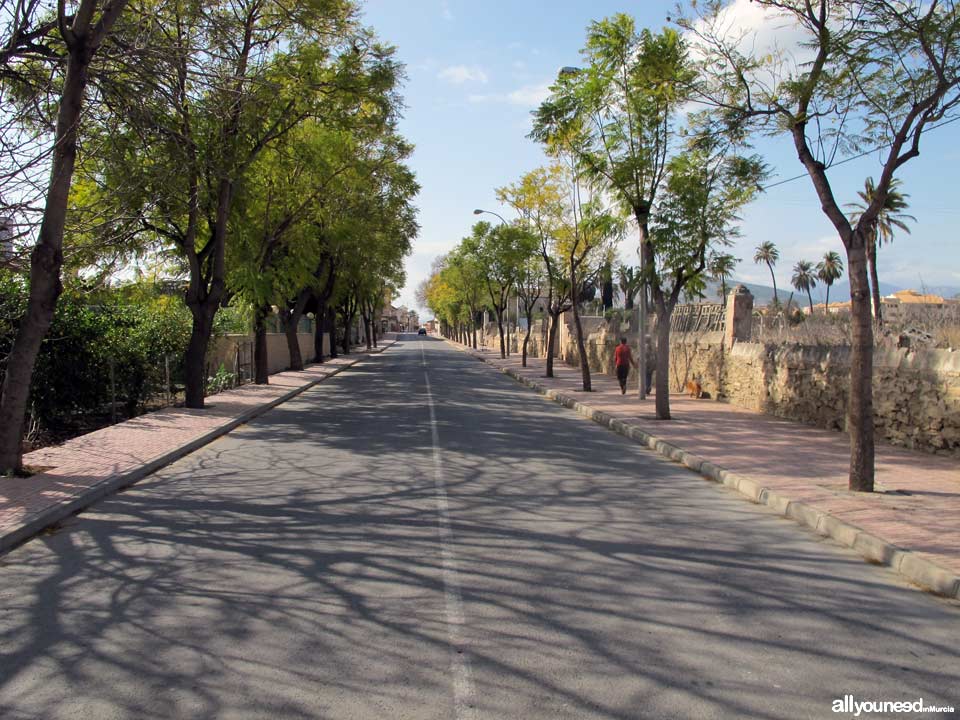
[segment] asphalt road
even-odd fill
[[[407,336],[393,346],[0,559],[0,717],[7,719],[214,718],[831,718],[834,699],[913,700],[960,706],[960,608],[903,584],[896,576],[544,399],[435,339]]]

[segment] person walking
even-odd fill
[[[627,343],[627,337],[621,337],[620,343],[615,350],[615,362],[617,379],[620,385],[622,394],[626,393],[627,380],[631,366],[637,368],[637,362],[633,359],[631,349]]]

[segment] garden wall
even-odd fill
[[[672,391],[681,392],[688,380],[699,379],[707,398],[829,429],[844,430],[849,385],[850,353],[847,347],[784,345],[735,341],[730,349],[722,331],[697,334],[675,332],[671,346],[670,383]],[[874,355],[874,404],[876,439],[909,448],[960,457],[960,350],[893,348],[876,348]],[[619,337],[625,334],[632,347],[637,348],[637,333],[592,317],[584,323],[591,329],[586,342],[591,371],[613,374],[613,352]],[[560,355],[568,365],[580,365],[570,320],[561,334]],[[546,333],[538,323],[531,338],[530,355],[543,358]],[[483,333],[484,345],[493,351],[499,348],[495,324]]]
[[[230,374],[236,374],[237,348],[241,347],[241,363],[248,357],[252,363],[252,345],[254,338],[252,334],[230,334],[214,339],[211,343],[211,348],[208,353],[208,361],[211,375],[216,373],[221,364]],[[273,374],[289,368],[290,362],[286,339],[284,333],[267,333],[268,373]],[[299,333],[297,337],[304,364],[314,361],[314,335],[310,333]],[[329,334],[324,334],[324,354],[329,355]]]

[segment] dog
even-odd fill
[[[687,382],[685,388],[691,398],[700,399],[703,394],[702,385],[698,380],[694,379]]]

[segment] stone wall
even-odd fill
[[[848,347],[781,345],[736,342],[728,352],[718,337],[705,336],[696,339],[682,338],[671,344],[671,387],[679,391],[685,378],[697,378],[709,396],[746,408],[834,430],[845,430],[849,389],[850,351]],[[878,348],[874,354],[874,398],[876,439],[905,447],[960,457],[960,351],[927,349],[919,350]]]
[[[849,386],[850,348],[838,347],[763,344],[737,341],[729,348],[723,332],[702,333],[674,333],[671,341],[670,385],[673,392],[681,392],[688,380],[699,379],[707,398],[825,428],[844,431]],[[876,439],[905,447],[960,457],[960,350],[877,349],[874,358],[874,398]],[[637,348],[637,334],[597,319],[586,319],[585,330],[590,329],[586,345],[591,371],[613,375],[613,352],[619,337],[625,335],[633,348]],[[580,366],[570,318],[560,336],[560,355],[568,365]],[[547,333],[539,323],[531,336],[530,355],[543,358]],[[486,348],[499,350],[496,325],[490,325],[482,336]]]

